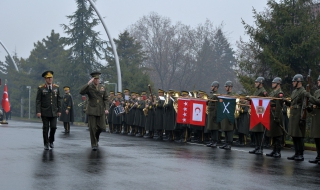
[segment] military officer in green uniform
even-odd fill
[[[155,109],[151,100],[156,99],[152,97],[152,94],[150,94],[148,99],[147,100],[145,105],[145,109],[144,113],[146,114],[146,123],[145,127],[146,135],[145,133],[144,138],[153,138],[153,131],[154,121],[154,117]]]
[[[45,84],[43,84],[38,87],[36,99],[36,110],[37,116],[38,118],[42,117],[43,127],[43,136],[44,148],[45,150],[49,150],[49,145],[51,149],[55,147],[53,143],[55,139],[54,137],[57,126],[57,119],[61,114],[61,99],[60,95],[59,86],[55,84],[53,84],[53,71],[46,71],[41,75],[43,76],[45,80]],[[48,138],[49,128],[50,130],[50,135]]]
[[[174,132],[176,124],[176,111],[175,113],[173,102],[174,104],[174,97],[173,99],[174,93],[175,91],[171,89],[167,91],[168,95],[168,99],[167,96],[165,101],[164,108],[164,114],[163,118],[164,128],[166,134],[166,138],[163,139],[166,141],[173,141],[174,139]]]
[[[96,151],[98,148],[99,137],[102,130],[106,130],[106,128],[105,115],[108,114],[109,105],[108,102],[108,98],[106,90],[104,86],[105,85],[100,84],[100,77],[101,73],[99,72],[93,72],[92,74],[91,72],[92,79],[86,84],[81,88],[80,93],[82,95],[88,95],[89,99],[88,101],[89,101],[87,109],[88,119],[88,124],[90,132],[91,146],[93,151]]]
[[[316,145],[317,155],[315,159],[311,160],[308,161],[311,163],[318,163],[320,166],[320,125],[319,127],[320,119],[320,89],[319,89],[315,91],[313,96],[312,97],[308,91],[307,93],[306,91],[305,96],[309,98],[309,102],[311,103],[310,107],[308,107],[308,111],[311,116],[312,119],[310,131],[310,137],[315,139],[314,140]],[[317,86],[320,87],[320,74],[317,80]]]
[[[254,154],[261,155],[263,154],[263,146],[262,142],[265,129],[266,130],[264,126],[260,123],[259,123],[250,130],[253,134],[254,139],[256,148],[248,153]],[[267,92],[263,86],[265,80],[264,77],[257,77],[255,81],[255,86],[256,90],[253,95],[253,96],[257,96],[264,97],[268,96]]]
[[[164,90],[160,89],[158,89],[158,97],[155,103],[152,104],[156,107],[156,108],[154,120],[154,136],[153,138],[157,140],[163,140],[163,118],[164,108],[163,106],[165,101],[164,94]]]
[[[297,74],[293,77],[292,82],[292,84],[295,89],[292,93],[291,96],[291,102],[285,100],[286,106],[290,106],[290,110],[289,127],[288,134],[292,137],[295,151],[294,155],[290,157],[287,157],[288,160],[303,161],[304,159],[303,153],[304,151],[304,140],[306,129],[306,121],[301,119],[301,114],[303,101],[304,99],[305,89],[302,85],[303,80],[303,76],[301,74]]]
[[[70,122],[74,122],[74,111],[73,104],[74,106],[72,95],[71,97],[70,91],[70,87],[68,86],[64,86],[66,87],[63,87],[65,94],[64,94],[61,108],[62,112],[61,111],[60,121],[62,121],[64,125],[64,129],[65,129],[64,133],[69,133],[70,131]]]
[[[111,107],[113,108],[112,121],[113,126],[114,130],[113,133],[115,134],[119,134],[121,131],[123,120],[123,115],[119,113],[117,114],[116,114],[114,109],[119,106],[124,106],[124,100],[122,96],[122,92],[117,92],[117,94],[115,98],[112,101]]]
[[[229,121],[230,120],[226,118],[221,121],[221,131],[225,132],[225,144],[219,147],[219,148],[227,150],[231,150],[231,146],[233,141],[233,137],[234,123],[232,123]],[[225,86],[226,94],[228,95],[232,95],[232,91],[233,85],[232,81],[227,81],[225,82]]]
[[[220,122],[218,123],[216,122],[217,112],[217,103],[218,99],[217,95],[219,86],[219,82],[217,81],[213,81],[211,85],[211,89],[210,96],[209,96],[207,104],[208,114],[207,130],[210,131],[211,135],[211,141],[208,145],[207,143],[207,147],[216,148],[217,146],[219,133],[220,127],[221,129]]]
[[[245,98],[246,94],[242,92],[241,92],[237,94],[240,95],[239,102],[240,105],[236,105],[236,110],[238,113],[239,114],[237,120],[236,118],[236,123],[239,140],[238,144],[236,145],[240,146],[244,146],[245,144],[245,135],[246,137],[249,133],[250,118],[249,111],[250,106],[248,102]]]
[[[281,87],[282,79],[279,77],[275,77],[272,82],[272,87],[273,91],[268,95],[271,97],[278,98],[276,99],[272,99],[270,102],[270,129],[271,130],[267,131],[267,136],[271,138],[272,138],[273,145],[273,149],[271,153],[265,155],[267,156],[276,158],[280,158],[281,156],[281,145],[283,133],[283,115],[282,111],[283,107],[283,102],[281,98],[283,98],[283,93],[281,89]]]

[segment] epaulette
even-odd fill
[[[59,87],[59,85],[55,84],[52,85],[55,87]]]
[[[45,86],[45,84],[43,84],[38,87],[41,88]]]

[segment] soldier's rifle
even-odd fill
[[[306,109],[308,105],[309,98],[305,96],[303,100],[302,108],[301,111],[301,115],[300,119],[303,121],[307,120],[306,119],[306,113],[307,109]],[[311,84],[311,69],[309,69],[308,75],[307,77],[307,81],[306,92],[310,92]]]

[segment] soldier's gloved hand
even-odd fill
[[[313,111],[313,108],[311,106],[307,106],[309,107],[306,107],[306,109],[309,113]]]
[[[278,118],[274,118],[274,122],[276,123],[280,123],[280,119]]]

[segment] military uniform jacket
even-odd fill
[[[154,120],[155,118],[154,125],[154,129],[157,130],[162,130],[163,128],[163,118],[164,108],[163,106],[165,101],[158,98],[157,101],[156,106],[156,110]]]
[[[135,109],[135,102],[137,102],[137,100],[135,99],[130,99],[128,105],[129,113],[128,111],[127,118],[127,123],[128,125],[132,125],[132,127],[134,123],[135,111],[136,107]]]
[[[217,110],[217,101],[209,101],[211,100],[218,100],[218,97],[216,95],[217,92],[211,92],[213,93],[209,96],[209,100],[207,103],[207,108],[208,112],[207,119],[207,130],[219,130],[220,128],[220,123],[218,123],[216,122]]]
[[[87,85],[89,84],[87,84],[83,86],[80,91],[80,94],[83,95],[87,94],[89,98],[88,102],[88,106],[86,112],[89,116],[103,116],[105,119],[105,110],[109,110],[108,98],[106,90],[104,86],[100,84],[97,85],[97,87],[93,84]]]
[[[70,93],[66,94],[63,97],[61,109],[61,112],[60,121],[65,122],[74,122],[74,112],[73,101],[72,97]],[[66,110],[70,111],[69,112],[67,115]]]
[[[304,87],[300,87],[300,88],[294,90],[291,95],[291,102],[286,102],[286,105],[290,106],[290,114],[289,121],[288,134],[293,137],[305,137],[305,134],[306,126],[300,126],[299,122],[301,117],[301,112],[304,96],[305,91]]]
[[[56,114],[59,112],[61,112],[61,99],[59,90],[59,86],[55,84],[52,84],[52,89],[50,93],[46,84],[43,84],[38,87],[36,99],[36,113],[41,113],[41,117],[55,117],[59,116]]]
[[[221,131],[233,131],[234,129],[234,123],[231,123],[228,118],[224,118],[220,123],[221,123]],[[227,95],[232,95],[232,93],[230,92],[228,92]]]
[[[140,122],[139,126],[145,128],[146,120],[146,118],[144,114],[143,110],[145,107],[145,100],[140,100],[140,102],[138,108],[140,116]]]
[[[148,113],[146,117],[146,123],[145,130],[153,131],[154,121],[154,106],[152,104],[151,99],[150,102],[147,109],[148,109]]]
[[[311,97],[310,96],[309,101],[312,105],[311,105],[313,109],[311,113],[310,112],[312,119],[310,131],[310,137],[313,138],[320,138],[320,125],[319,127],[320,121],[320,89],[319,89],[315,91],[314,96]]]
[[[283,101],[279,99],[272,99],[270,102],[270,129],[271,130],[267,131],[267,136],[270,137],[275,137],[282,136],[283,134],[283,130],[280,126],[280,124],[283,128],[283,115],[282,111],[283,107]],[[271,92],[269,96],[272,97],[278,98],[282,98],[283,97],[283,93],[281,89],[279,89]],[[275,122],[275,118],[277,118],[279,119],[279,123],[277,123]]]
[[[267,92],[264,87],[258,89],[254,92],[253,96],[258,96],[265,97],[267,96]],[[255,132],[264,132],[264,128],[266,128],[260,123],[258,124],[251,129],[250,131]]]
[[[249,113],[249,106],[247,106],[241,105],[240,108],[241,110],[239,112],[239,117],[237,119],[237,128],[238,132],[244,134],[248,135],[249,133],[250,118]],[[246,104],[246,102],[242,102],[240,101],[241,104]]]
[[[176,115],[173,104],[173,101],[170,97],[168,103],[169,104],[164,105],[164,114],[163,121],[164,129],[167,130],[174,130],[176,125]]]

